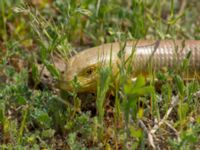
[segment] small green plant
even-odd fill
[[[187,1],[171,0],[125,0],[80,0],[47,0],[43,1],[37,0],[0,0],[0,149],[100,149],[150,149],[154,146],[159,149],[199,149],[200,118],[199,113],[199,91],[200,87],[198,71],[193,80],[186,80],[190,70],[189,66],[191,51],[182,62],[178,62],[176,69],[166,69],[156,72],[151,71],[150,81],[144,75],[138,75],[133,82],[130,74],[135,70],[131,66],[131,61],[125,61],[125,51],[126,41],[133,39],[200,39],[199,16],[200,2],[196,0]],[[119,74],[113,77],[111,66],[99,68],[98,75],[97,94],[78,94],[76,90],[70,94],[66,92],[63,98],[55,87],[49,88],[43,81],[43,72],[47,70],[49,74],[55,81],[60,80],[61,71],[56,67],[54,57],[66,61],[75,53],[74,49],[81,49],[115,41],[121,41],[121,50],[119,54]],[[83,109],[83,104],[91,100],[97,100],[88,107]],[[174,98],[178,105],[171,105]],[[109,108],[104,106],[108,100]],[[79,86],[74,79],[74,86]],[[115,77],[117,82],[113,83]],[[181,46],[184,47],[184,41]]]
[[[107,92],[108,92],[111,79],[111,71],[112,71],[110,67],[104,67],[99,69],[99,78],[97,86],[97,97],[96,104],[98,116],[99,131],[98,132],[99,138],[102,142],[103,137],[104,127],[104,112],[105,112],[104,108],[104,104],[106,97]]]

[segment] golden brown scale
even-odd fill
[[[96,82],[98,77],[97,68],[102,65],[104,66],[109,64],[111,60],[113,74],[117,74],[118,70],[117,64],[121,63],[121,59],[117,56],[120,50],[125,50],[125,60],[131,57],[131,64],[133,71],[133,78],[139,74],[148,74],[149,70],[153,70],[155,71],[160,70],[164,68],[175,68],[180,65],[184,58],[191,52],[189,64],[190,74],[194,75],[195,73],[200,71],[200,41],[190,40],[161,40],[157,41],[153,40],[140,40],[138,41],[129,41],[125,43],[119,43],[119,42],[100,45],[100,46],[84,50],[73,57],[69,59],[63,77],[62,81],[59,85],[61,89],[65,90],[72,91],[73,89],[71,82],[74,79],[75,75],[80,86],[79,92],[90,92],[96,90]]]

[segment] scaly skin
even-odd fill
[[[118,70],[117,64],[121,64],[121,60],[118,56],[119,50],[124,50],[125,53],[124,58],[126,60],[131,57],[131,65],[133,72],[133,77],[135,77],[139,74],[148,74],[149,70],[150,70],[148,66],[151,66],[151,70],[157,71],[163,68],[176,68],[177,65],[180,65],[184,58],[186,58],[187,54],[191,51],[191,54],[189,64],[190,73],[194,76],[195,72],[200,72],[200,41],[190,40],[183,41],[179,40],[162,40],[158,41],[148,40],[140,40],[138,41],[129,41],[125,43],[127,44],[117,42],[115,43],[104,44],[97,47],[87,49],[82,51],[76,55],[69,59],[69,61],[66,66],[66,69],[63,75],[62,81],[59,85],[61,89],[69,91],[73,91],[73,86],[71,81],[73,80],[75,76],[80,86],[78,92],[91,92],[96,90],[97,79],[98,77],[97,68],[103,66],[107,65],[111,63],[113,74],[117,74]]]

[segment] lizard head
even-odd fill
[[[106,46],[104,45],[105,46],[101,46],[93,48],[92,48],[82,51],[69,59],[68,63],[66,64],[66,68],[62,77],[62,79],[59,84],[59,88],[63,90],[70,91],[74,91],[76,88],[77,92],[94,92],[96,89],[97,82],[98,76],[98,68],[104,66],[109,65],[110,59],[111,61],[110,53],[112,48],[107,45]],[[113,56],[114,54],[112,56],[113,60],[115,57]]]

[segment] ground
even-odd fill
[[[127,76],[122,74],[119,79],[128,82],[118,83],[119,88],[113,91],[109,84],[104,86],[102,91],[97,94],[93,93],[85,93],[79,94],[75,92],[61,91],[55,83],[60,80],[67,61],[70,56],[83,49],[109,42],[142,39],[189,39],[200,40],[200,1],[196,0],[131,0],[71,0],[67,1],[57,0],[0,0],[0,7],[0,128],[0,149],[7,149],[101,149],[200,149],[199,143],[200,139],[200,96],[199,92],[200,88],[199,79],[195,78],[191,81],[185,81],[181,74],[186,70],[168,70],[154,74],[158,80],[155,84],[153,79],[146,83],[144,76],[138,76],[137,81],[139,87],[129,84]],[[124,83],[127,88],[133,88],[132,93],[124,90]],[[132,94],[134,90],[141,91],[138,93]]]

